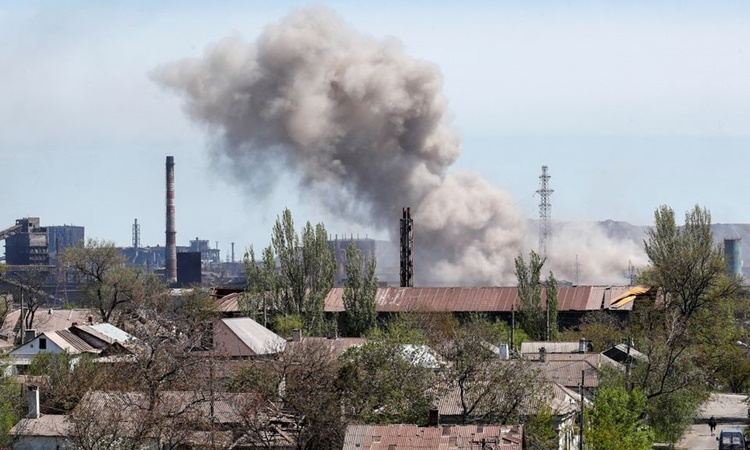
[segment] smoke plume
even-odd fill
[[[289,168],[299,175],[305,191],[320,195],[329,213],[357,223],[386,230],[397,240],[401,207],[410,206],[415,223],[415,264],[417,283],[435,281],[456,284],[497,284],[515,281],[513,259],[520,253],[523,240],[523,221],[512,197],[488,184],[475,173],[447,171],[461,153],[460,138],[448,121],[440,71],[435,65],[406,55],[397,41],[378,41],[353,31],[327,9],[314,8],[297,11],[278,24],[270,26],[250,45],[237,38],[229,38],[208,49],[203,57],[183,60],[159,68],[153,75],[158,82],[179,92],[186,99],[186,110],[191,118],[206,125],[220,137],[216,150],[234,166],[238,181],[262,185]]]

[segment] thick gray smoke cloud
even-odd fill
[[[206,124],[221,137],[217,150],[237,168],[238,181],[251,180],[257,187],[274,178],[278,171],[292,169],[301,176],[303,186],[322,196],[331,214],[350,218],[352,222],[390,231],[396,240],[401,208],[410,205],[415,223],[415,266],[418,283],[435,281],[460,285],[513,283],[513,259],[522,250],[523,222],[512,197],[491,186],[474,173],[447,171],[461,152],[459,135],[448,123],[440,70],[433,64],[407,56],[396,41],[382,42],[352,31],[327,9],[314,8],[296,11],[280,23],[267,28],[251,45],[233,37],[216,44],[201,58],[183,60],[157,69],[154,78],[185,96],[187,113],[196,121]]]

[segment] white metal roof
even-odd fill
[[[286,340],[248,317],[241,317],[239,318],[226,318],[221,320],[236,336],[256,354],[271,354],[281,352],[285,348]]]

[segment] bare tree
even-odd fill
[[[46,306],[51,296],[42,289],[50,278],[51,272],[49,268],[45,266],[28,266],[26,267],[15,267],[11,270],[9,270],[5,278],[13,287],[12,292],[16,301],[21,302],[24,312],[23,317],[25,329],[29,329],[33,328],[35,315],[38,309]]]

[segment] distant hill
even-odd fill
[[[723,243],[724,239],[742,239],[741,249],[743,261],[743,272],[746,278],[750,278],[750,244],[750,224],[712,224],[712,230],[716,243]],[[614,238],[633,240],[642,243],[646,237],[646,232],[650,227],[633,225],[627,222],[608,220],[597,222],[608,236]]]

